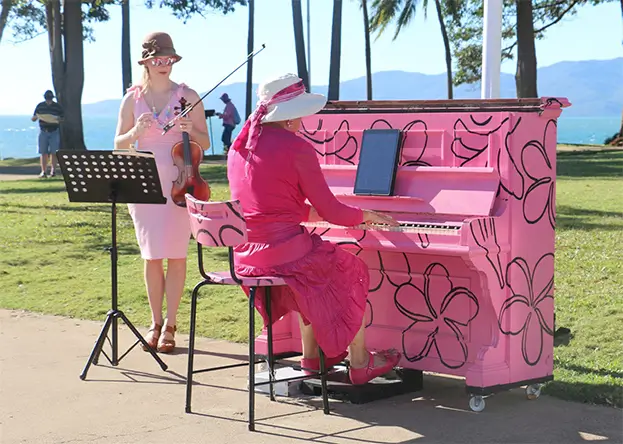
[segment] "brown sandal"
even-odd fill
[[[163,353],[171,353],[174,349],[176,344],[174,336],[176,331],[176,326],[167,326],[163,328],[162,333],[158,342],[158,346],[157,351]],[[171,335],[171,339],[166,339],[167,333]]]
[[[161,333],[162,326],[158,324],[152,324],[149,330],[145,339],[147,343],[151,348],[155,350],[157,346]],[[142,347],[144,351],[148,351],[148,348],[143,345]]]

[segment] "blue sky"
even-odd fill
[[[196,16],[185,24],[165,9],[146,9],[141,0],[133,0],[131,10],[131,28],[133,75],[137,81],[141,73],[136,62],[143,36],[154,30],[166,31],[172,35],[178,53],[185,58],[174,68],[173,79],[187,84],[200,92],[206,91],[245,59],[246,54],[248,13],[246,7],[240,7],[232,14],[211,13],[205,17]],[[546,38],[536,42],[537,58],[540,67],[563,61],[610,59],[623,56],[621,37],[623,33],[620,4],[616,2],[597,6],[587,6],[579,9],[577,14],[566,19],[548,30]],[[42,98],[43,91],[52,87],[46,34],[20,44],[13,44],[11,32],[5,32],[0,48],[0,58],[5,68],[0,86],[0,114],[29,114]],[[434,74],[445,72],[444,50],[432,2],[426,21],[422,13],[394,42],[392,29],[372,44],[372,67],[374,72],[396,70]],[[266,49],[254,59],[254,81],[258,82],[271,75],[297,71],[293,38],[291,0],[256,0],[255,23],[255,46],[266,43]],[[111,8],[111,21],[95,25],[95,43],[85,43],[85,80],[83,104],[119,97],[121,93],[121,30],[120,7]],[[328,84],[332,4],[332,0],[311,0],[311,79],[313,85]],[[356,0],[344,0],[342,45],[341,80],[347,80],[365,75],[363,28],[362,16]],[[225,83],[245,81],[246,69],[242,68]],[[502,65],[502,72],[513,73],[516,69],[513,61]],[[303,0],[303,21],[306,28],[306,0]],[[5,69],[9,61],[13,68],[10,73]]]

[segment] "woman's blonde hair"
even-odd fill
[[[141,89],[143,93],[146,92],[147,89],[149,85],[150,78],[149,71],[147,66],[143,65],[143,73],[141,79]]]

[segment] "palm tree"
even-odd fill
[[[515,78],[516,82],[517,98],[537,98],[537,64],[535,48],[532,1],[516,0],[516,6],[517,22],[516,26],[517,34],[517,66]]]
[[[132,72],[130,52],[130,15],[129,0],[122,0],[121,6],[122,10],[122,71],[123,93],[125,96],[126,89],[132,84]]]
[[[251,58],[247,64],[246,94],[246,117],[251,116],[252,106],[252,94],[253,80],[252,76],[253,68],[253,59]],[[248,44],[247,53],[249,54],[253,52],[254,38],[254,0],[249,0],[248,3],[249,12],[248,23]]]
[[[303,28],[302,11],[301,0],[292,0],[293,25],[297,64],[298,76],[302,79],[306,89],[309,93],[310,90],[309,79],[307,68]]]
[[[2,38],[3,32],[6,26],[10,10],[14,5],[14,0],[2,0],[0,3],[0,41]]]
[[[371,22],[371,30],[377,33],[377,38],[383,33],[385,29],[392,21],[397,20],[397,25],[393,39],[394,41],[401,31],[415,16],[420,0],[372,0],[373,16]],[[441,1],[448,2],[448,8],[453,4],[453,0],[434,0],[438,19],[446,53],[447,87],[449,100],[453,98],[452,65],[452,59],[450,45],[445,23],[443,19],[444,6]],[[428,5],[428,0],[422,0],[421,3],[426,19],[426,13]]]
[[[342,0],[334,0],[333,5],[333,14],[332,31],[331,46],[330,67],[328,93],[328,100],[339,100],[340,67],[341,49],[341,32]]]
[[[370,26],[368,14],[367,0],[361,0],[361,6],[363,13],[364,27],[365,49],[366,75],[367,96],[367,100],[372,100],[372,82],[371,59],[370,30]]]

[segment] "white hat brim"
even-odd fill
[[[311,93],[305,93],[285,102],[275,104],[268,107],[268,113],[262,118],[262,123],[267,122],[285,121],[308,116],[315,114],[321,110],[325,106],[327,99],[324,95]]]

